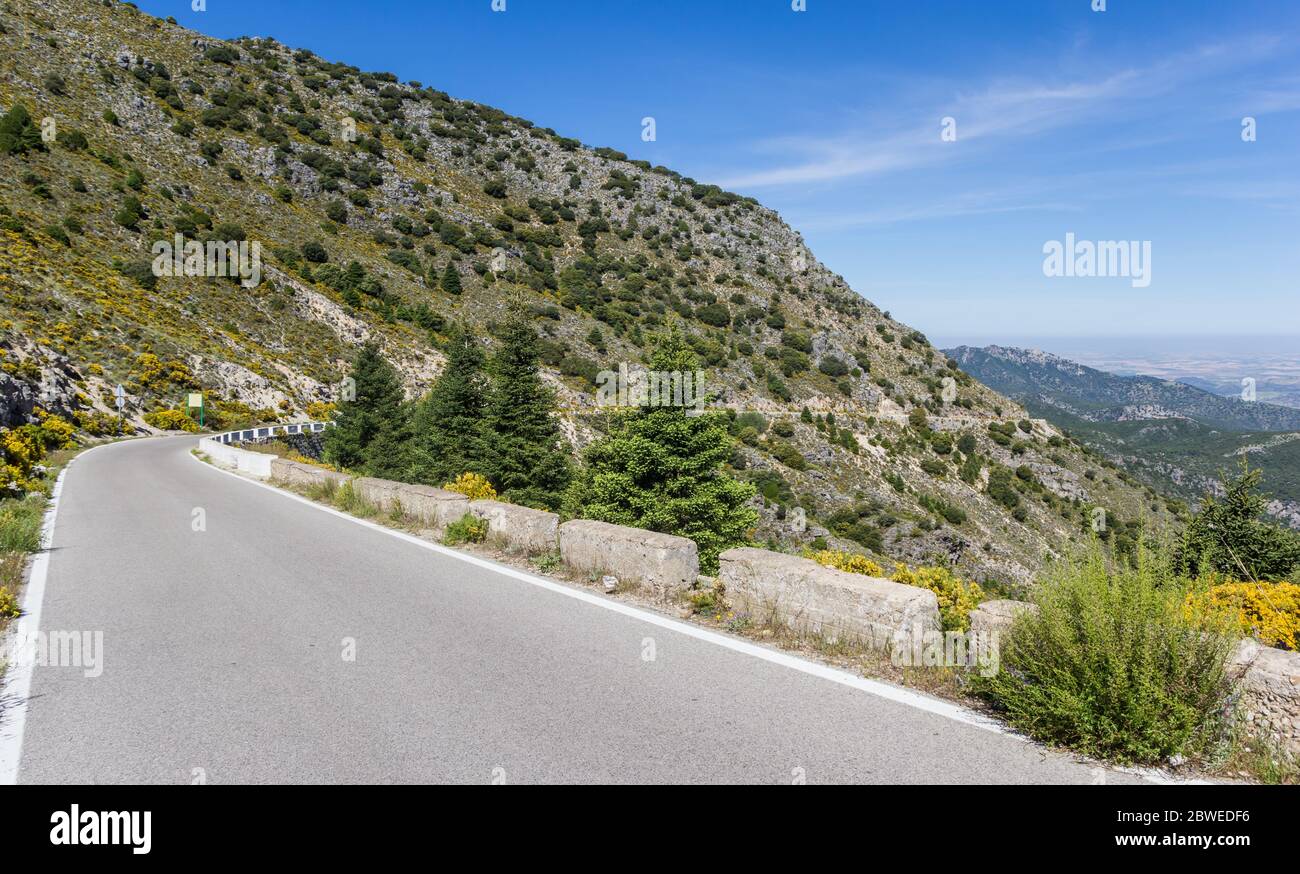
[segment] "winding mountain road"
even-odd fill
[[[207,466],[192,456],[195,437],[138,440],[100,447],[78,457],[65,473],[39,615],[41,633],[102,632],[102,663],[97,672],[83,667],[36,666],[24,702],[6,689],[0,719],[0,754],[17,758],[19,783],[370,783],[411,782],[1092,783],[1096,767],[951,715],[951,707],[893,687],[863,688],[783,653],[736,641],[598,596],[529,578],[526,574],[417,543]],[[1106,782],[1139,781],[1132,775],[1109,771]]]

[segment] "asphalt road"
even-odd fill
[[[208,467],[189,456],[194,438],[164,438],[101,447],[79,457],[67,471],[50,556],[40,631],[103,632],[102,672],[56,665],[34,668],[18,776],[21,783],[136,783],[639,782],[1092,783],[1095,767],[1006,734],[996,733],[607,609],[376,531]],[[1132,775],[1108,772],[1107,782],[1133,782]],[[204,511],[206,530],[194,531],[196,508]]]

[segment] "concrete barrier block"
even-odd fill
[[[937,600],[934,592],[884,579],[844,572],[818,564],[811,560],[754,548],[738,548],[721,553],[719,577],[730,605],[761,622],[771,622],[835,640],[846,639],[887,650],[897,634],[909,634],[919,627],[923,632],[942,630]]]
[[[358,496],[384,513],[392,510],[398,499],[398,490],[402,484],[396,482],[368,477],[358,477],[353,480],[353,488]]]
[[[557,514],[502,502],[481,499],[469,502],[469,513],[488,522],[488,539],[509,551],[527,554],[540,554],[556,549],[559,518]]]
[[[465,515],[469,510],[469,499],[462,494],[429,486],[414,484],[399,484],[393,497],[401,502],[403,510],[436,530],[441,531]]]
[[[687,538],[591,520],[572,520],[559,525],[559,548],[561,559],[571,569],[580,573],[609,574],[624,582],[652,590],[661,597],[670,598],[693,585],[699,573],[698,547],[695,542]]]
[[[309,487],[331,480],[337,485],[341,485],[350,478],[346,474],[277,457],[274,457],[271,464],[270,477],[294,485]]]

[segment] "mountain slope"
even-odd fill
[[[14,425],[38,406],[67,413],[91,433],[108,429],[112,385],[125,384],[134,427],[201,388],[214,426],[321,414],[360,342],[372,338],[398,367],[410,394],[422,392],[443,365],[442,345],[451,322],[466,322],[488,345],[510,299],[532,310],[570,438],[578,448],[602,427],[594,387],[599,372],[642,361],[651,335],[673,319],[683,327],[709,374],[709,386],[735,417],[735,474],[756,481],[763,495],[757,538],[785,546],[827,541],[903,559],[951,561],[976,578],[1013,585],[1027,581],[1046,558],[1088,535],[1094,507],[1106,508],[1117,541],[1130,544],[1135,526],[1177,524],[1166,503],[960,370],[917,332],[867,302],[811,255],[798,233],[756,202],[438,91],[287,48],[270,39],[213,40],[118,3],[10,0],[1,13],[0,102],[12,134],[0,162],[0,420]],[[262,282],[247,288],[232,278],[154,275],[153,244],[181,239],[260,244]],[[58,135],[47,145],[29,135],[47,118]],[[20,103],[33,118],[26,126],[13,108]]]
[[[1300,411],[1269,404],[1222,398],[1188,385],[1146,377],[1117,376],[1035,350],[991,346],[980,350],[962,346],[948,352],[963,368],[991,386],[1025,404],[1032,413],[1050,419],[1160,491],[1193,501],[1207,492],[1218,493],[1222,474],[1234,473],[1243,459],[1263,471],[1265,488],[1275,496],[1269,511],[1291,526],[1300,528]]]

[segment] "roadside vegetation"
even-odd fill
[[[1037,739],[1119,762],[1153,764],[1183,758],[1209,763],[1226,757],[1263,764],[1275,774],[1295,774],[1295,763],[1281,753],[1260,756],[1268,741],[1243,735],[1232,701],[1232,680],[1225,669],[1229,655],[1242,637],[1252,636],[1267,645],[1295,650],[1300,622],[1300,601],[1294,581],[1300,573],[1300,538],[1265,521],[1258,472],[1243,468],[1241,475],[1225,485],[1223,498],[1206,497],[1182,540],[1173,546],[1140,543],[1133,561],[1118,560],[1096,546],[1055,566],[1039,583],[1032,600],[1038,610],[1022,613],[1002,642],[1000,673],[975,680],[975,688],[1016,728]]]
[[[75,428],[67,421],[38,408],[35,412],[36,422],[13,428],[0,428],[0,629],[19,613],[18,593],[23,581],[28,556],[41,548],[41,526],[54,474],[62,456],[75,444]]]
[[[750,542],[757,514],[748,504],[756,488],[731,476],[727,469],[735,447],[726,413],[692,414],[684,404],[610,410],[602,423],[602,434],[587,449],[580,464],[571,462],[551,391],[540,378],[536,332],[527,313],[516,307],[498,331],[492,356],[487,356],[469,330],[456,328],[446,368],[425,396],[412,403],[404,402],[398,373],[372,345],[360,350],[351,372],[356,396],[337,405],[335,427],[325,434],[324,459],[344,471],[400,481],[426,484],[461,492],[472,499],[489,498],[560,512],[564,517],[593,519],[688,537],[698,544],[703,572],[716,572],[720,552]],[[655,371],[692,373],[700,366],[684,335],[673,325],[656,337],[648,365]]]

